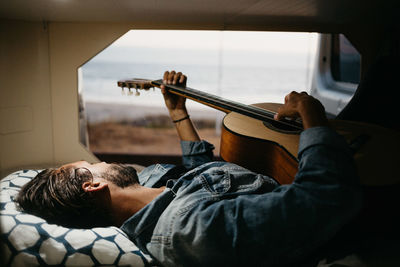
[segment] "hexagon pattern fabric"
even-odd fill
[[[40,171],[32,170],[25,170],[12,173],[0,181],[0,203],[1,253],[0,266],[57,266],[61,265],[68,266],[97,266],[101,265],[124,266],[150,266],[150,258],[142,253],[127,237],[119,228],[115,227],[84,229],[71,229],[48,223],[41,218],[19,211],[13,200],[22,186],[33,178]]]

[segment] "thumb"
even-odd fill
[[[294,109],[288,106],[284,105],[278,109],[278,112],[274,115],[274,119],[276,120],[280,120],[283,118],[287,117],[291,118],[295,118],[299,117],[299,113]]]
[[[283,117],[285,116],[281,113],[283,113],[283,108],[281,107],[279,107],[277,113],[274,114],[274,118],[275,120],[279,120]]]
[[[165,85],[161,84],[163,85],[160,86],[161,92],[164,96],[167,92],[166,87],[165,89]]]

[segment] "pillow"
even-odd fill
[[[18,210],[14,200],[22,186],[36,176],[41,171],[33,170],[24,170],[15,172],[2,179],[0,185],[0,206],[1,250],[3,253],[0,258],[0,266],[38,266],[55,265],[78,266],[108,265],[121,266],[145,266],[149,265],[150,258],[142,253],[127,237],[126,234],[116,227],[112,227],[87,229],[74,229],[62,227],[54,224],[49,224],[41,218],[22,212]]]

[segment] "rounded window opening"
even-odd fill
[[[357,50],[346,37],[342,34],[333,34],[332,37],[331,64],[331,70],[332,76],[335,81],[353,84],[359,84],[360,80],[361,60],[361,56]]]
[[[245,104],[265,102],[282,102],[285,95],[291,91],[309,91],[317,41],[317,33],[199,31],[141,30],[131,30],[82,66],[79,70],[81,142],[98,156],[106,154],[147,155],[165,156],[181,154],[178,136],[165,108],[163,98],[158,88],[154,90],[134,92],[123,91],[117,85],[117,80],[136,78],[155,80],[161,79],[165,70],[180,71],[187,75],[189,87]],[[214,144],[216,157],[219,153],[220,130],[224,113],[187,99],[186,103],[189,113],[199,133],[200,137]]]

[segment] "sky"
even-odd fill
[[[241,50],[264,51],[303,53],[308,50],[313,51],[316,49],[317,33],[260,32],[220,31],[203,31],[161,30],[131,30],[117,40],[114,44],[116,46],[130,46],[162,48],[187,48],[209,50],[221,47],[227,50]]]

